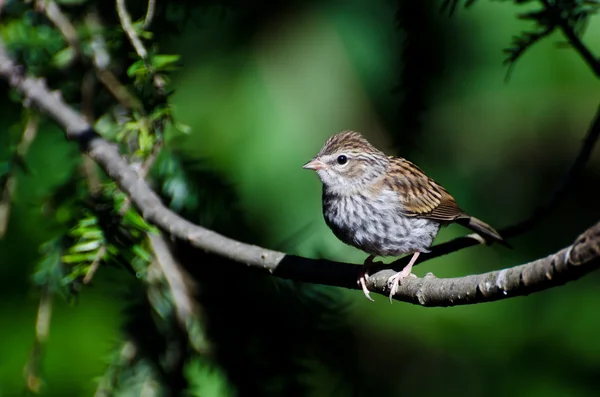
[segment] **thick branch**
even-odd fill
[[[521,296],[558,286],[579,278],[584,275],[600,267],[600,222],[587,230],[571,245],[549,256],[521,265],[497,271],[458,278],[442,279],[426,276],[422,279],[414,280],[401,286],[395,299],[425,306],[450,306],[495,301],[510,297]],[[377,273],[377,280],[373,280],[374,288],[378,291],[385,287],[386,279],[393,274],[388,271]]]
[[[168,209],[159,198],[119,154],[118,147],[106,141],[96,134],[82,116],[71,108],[58,96],[52,94],[42,80],[22,76],[21,69],[11,61],[0,41],[0,77],[4,78],[29,101],[47,113],[65,129],[68,138],[79,142],[81,149],[89,154],[121,188],[150,223],[204,251],[266,271],[280,277],[314,283],[357,289],[356,282],[360,268],[354,265],[324,260],[314,260],[290,255],[237,241],[191,223]],[[553,255],[527,264],[495,272],[452,279],[438,279],[434,277],[404,280],[394,299],[429,306],[445,306],[492,301],[530,293],[555,286],[577,278],[599,266],[600,224],[597,224],[578,239],[576,243]],[[377,293],[387,294],[387,280],[393,270],[387,269],[370,276],[369,288]]]

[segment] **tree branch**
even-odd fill
[[[597,77],[600,77],[600,62],[596,57],[583,43],[581,39],[574,29],[570,22],[569,18],[564,16],[560,4],[552,3],[548,0],[539,0],[546,10],[551,11],[559,26],[563,34],[567,39],[570,45],[577,51],[592,70]]]
[[[559,182],[552,193],[544,203],[536,208],[530,217],[515,224],[499,230],[499,232],[505,239],[509,239],[530,230],[550,213],[558,203],[569,191],[577,176],[584,170],[586,165],[590,158],[597,141],[600,136],[600,107],[599,107],[589,128],[578,153],[575,159],[563,178]],[[472,234],[465,236],[456,238],[447,242],[436,245],[429,253],[421,254],[416,264],[466,248],[480,244],[485,244],[484,240],[476,234]],[[404,257],[392,263],[401,267],[409,262],[410,257]]]
[[[146,50],[139,37],[135,31],[131,18],[126,8],[125,0],[116,0],[116,5],[118,13],[119,18],[122,26],[137,54],[142,60],[146,60],[148,55]]]
[[[535,292],[551,288],[579,278],[584,275],[600,267],[600,221],[586,231],[571,245],[549,256],[521,265],[501,270],[458,278],[438,279],[432,276],[427,276],[402,286],[395,299],[425,306],[449,306],[488,302],[518,296],[528,295]],[[385,288],[385,284],[381,284],[382,278],[379,274],[374,286],[378,290]],[[394,272],[387,272],[383,277],[385,283]]]
[[[73,25],[55,2],[47,0],[37,0],[35,5],[38,10],[45,13],[48,18],[59,30],[76,55],[72,60],[76,57],[83,57],[83,52],[79,40],[76,28]]]
[[[554,191],[542,205],[535,209],[530,217],[515,224],[499,230],[499,232],[506,240],[530,230],[550,213],[570,189],[574,180],[584,169],[600,136],[600,108],[598,108],[581,147],[574,161],[562,180],[557,184]],[[551,3],[547,0],[539,0],[546,9],[554,11],[555,17],[561,30],[572,46],[582,57],[593,71],[596,76],[600,77],[600,62],[583,43],[567,19],[563,17],[557,5]],[[425,254],[421,254],[416,264],[469,247],[486,243],[476,234],[471,234],[466,236],[457,238],[447,242],[434,246],[431,252]],[[400,267],[407,264],[410,258],[404,257],[392,263]],[[456,4],[449,4],[452,12]]]
[[[153,84],[162,93],[165,83],[162,77],[154,73],[154,69],[149,61],[149,54],[135,30],[131,17],[126,9],[125,0],[116,0],[116,6],[121,25],[128,37],[130,42],[141,59],[147,66],[151,72]],[[152,1],[149,7],[153,6]]]
[[[156,0],[149,0],[146,14],[144,22],[143,29],[148,29],[150,26],[155,13],[156,4]]]
[[[316,260],[294,256],[237,241],[187,221],[164,206],[160,199],[128,164],[120,154],[117,146],[108,142],[95,133],[83,117],[64,102],[60,96],[53,95],[42,80],[23,76],[20,69],[9,57],[0,40],[0,76],[23,95],[28,102],[36,105],[65,129],[67,137],[78,142],[82,151],[86,152],[94,159],[131,199],[146,220],[174,236],[187,241],[193,246],[204,251],[269,272],[279,277],[301,281],[355,289],[360,266],[324,260]],[[552,287],[575,279],[600,266],[600,222],[588,230],[572,245],[549,257],[501,271],[450,279],[439,279],[430,276],[423,279],[409,279],[403,282],[394,299],[426,306],[446,306],[486,302],[527,294]],[[387,280],[393,271],[387,268],[372,275],[368,283],[371,290],[387,296]]]
[[[187,325],[197,317],[198,311],[193,292],[195,285],[190,281],[191,279],[181,266],[175,259],[172,254],[165,239],[162,235],[156,235],[148,233],[149,242],[155,257],[152,266],[156,266],[162,274],[171,293],[176,314],[177,319],[182,329],[187,330]]]
[[[35,341],[28,360],[24,370],[26,378],[26,382],[28,390],[35,393],[39,393],[42,386],[41,369],[41,365],[43,353],[48,337],[50,328],[52,313],[52,294],[49,285],[45,284],[41,289],[41,293],[36,322],[36,326]]]

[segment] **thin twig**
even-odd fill
[[[600,62],[597,58],[587,47],[575,31],[568,18],[563,16],[561,8],[555,4],[550,3],[548,0],[540,0],[541,4],[548,10],[553,12],[554,16],[558,22],[559,27],[573,48],[577,51],[592,70],[597,77],[600,77]]]
[[[148,0],[148,5],[144,23],[143,25],[143,29],[148,29],[150,26],[152,22],[155,13],[156,1],[157,0]]]
[[[148,53],[135,30],[130,16],[126,8],[125,0],[116,0],[117,12],[122,26],[137,54],[145,64],[149,71],[154,85],[158,89],[159,95],[163,93],[165,82],[163,78],[154,72],[153,68],[149,61]]]
[[[6,179],[4,184],[4,188],[0,197],[0,239],[3,238],[7,230],[9,221],[11,208],[12,198],[16,189],[17,181],[16,175],[12,172],[6,176]]]
[[[159,153],[162,148],[162,141],[157,141],[154,145],[151,153],[147,157],[141,165],[137,171],[140,178],[145,180],[150,170],[154,164]],[[119,211],[121,215],[125,214],[131,206],[131,202],[130,197],[126,197]]]
[[[42,379],[40,374],[41,362],[44,347],[48,337],[50,327],[52,311],[52,296],[49,285],[45,284],[42,288],[36,323],[36,335],[34,344],[28,361],[25,368],[26,383],[29,390],[35,393],[39,393],[42,383]]]
[[[10,214],[12,200],[17,184],[17,178],[14,170],[17,166],[18,162],[23,160],[37,134],[39,123],[39,119],[37,115],[31,114],[28,119],[21,139],[11,160],[11,169],[6,177],[4,188],[1,194],[0,201],[0,239],[3,238],[7,230]]]
[[[75,53],[74,59],[83,57],[83,52],[78,37],[77,31],[65,14],[61,10],[59,6],[54,1],[48,0],[37,0],[35,4],[38,10],[45,13],[48,18],[59,30]]]
[[[138,348],[132,340],[126,340],[123,344],[117,356],[110,365],[107,371],[105,371],[104,375],[99,381],[94,397],[108,397],[114,394],[114,390],[119,382],[119,375],[122,368],[130,368],[132,363],[138,352]]]
[[[146,179],[160,152],[163,146],[163,142],[159,139],[154,145],[150,154],[146,158],[142,164],[138,172],[141,179]]]
[[[93,64],[97,78],[118,101],[124,106],[131,109],[142,109],[141,103],[118,79],[108,68],[110,59],[110,55],[106,49],[106,44],[102,36],[95,34],[92,41],[93,59]],[[76,29],[55,1],[41,0],[37,0],[36,5],[39,10],[44,12],[48,18],[58,29],[74,51],[75,55],[74,60],[78,58],[85,63],[86,61]],[[99,24],[96,15],[92,16],[88,16],[88,23],[95,27]]]
[[[140,100],[127,89],[109,69],[99,69],[95,72],[98,79],[119,102],[123,106],[128,109],[141,110],[143,108]]]
[[[148,239],[154,255],[155,259],[152,266],[157,266],[164,278],[170,290],[178,321],[182,329],[186,329],[192,320],[197,317],[198,309],[193,298],[193,291],[195,288],[191,278],[176,260],[172,254],[166,241],[163,236],[148,233]],[[138,172],[139,177],[145,180],[162,147],[161,142],[157,142],[154,146],[152,151],[142,164]],[[128,196],[120,211],[122,214],[128,210],[131,204],[129,197]]]
[[[128,109],[143,110],[141,102],[127,87],[122,84],[112,71],[109,70],[111,56],[107,48],[107,45],[103,35],[99,33],[102,27],[99,17],[96,12],[90,12],[86,17],[86,23],[88,27],[93,33],[91,42],[92,58],[97,78],[121,105]]]
[[[148,54],[145,48],[135,30],[130,16],[126,8],[125,0],[116,0],[116,5],[119,18],[122,26],[137,54],[143,60],[147,60]]]
[[[22,75],[21,70],[8,56],[0,39],[0,75],[28,101],[47,113],[65,129],[67,138],[78,142],[82,151],[86,152],[93,158],[130,198],[145,219],[170,235],[186,241],[200,250],[268,272],[280,277],[301,281],[355,289],[360,267],[351,264],[298,257],[237,241],[190,222],[168,209],[159,197],[126,161],[119,152],[118,146],[108,142],[95,133],[82,116],[50,92],[43,80],[29,78]],[[463,277],[455,279],[438,279],[433,277],[404,280],[394,299],[429,306],[442,306],[478,303],[524,295],[565,283],[600,267],[600,223],[588,230],[575,244],[551,256],[513,268],[481,275]],[[387,280],[393,270],[388,269],[374,274],[369,278],[368,285],[376,293],[387,294]],[[494,276],[497,284],[490,284]]]
[[[0,0],[0,16],[1,18],[2,11],[5,5],[7,0]]]
[[[84,275],[83,282],[85,284],[89,284],[99,267],[106,252],[106,246],[102,245],[99,249],[85,276]]]
[[[194,287],[190,277],[176,260],[172,254],[163,236],[148,234],[149,242],[155,257],[154,263],[160,270],[165,279],[171,293],[178,321],[183,329],[186,329],[191,319],[197,316],[197,308],[193,296],[193,291]]]
[[[100,178],[96,164],[87,154],[83,153],[82,156],[82,161],[80,167],[80,172],[84,175],[85,179],[87,185],[88,191],[92,197],[98,196],[102,188],[102,186]]]

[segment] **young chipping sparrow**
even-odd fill
[[[396,292],[400,281],[411,274],[412,267],[420,253],[427,253],[441,227],[455,222],[470,228],[489,242],[503,242],[502,237],[492,227],[464,212],[445,189],[423,173],[416,165],[400,157],[387,156],[373,146],[358,132],[344,131],[329,138],[315,158],[302,167],[316,171],[323,185],[322,203],[325,221],[337,238],[346,243],[369,253],[358,281],[368,299],[372,300],[366,285],[369,268],[375,256],[395,256],[412,253],[412,258],[406,267],[388,280],[390,287],[390,301]]]

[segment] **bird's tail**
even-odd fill
[[[458,224],[459,223],[474,231],[483,237],[488,243],[495,242],[499,243],[505,246],[510,247],[510,246],[494,228],[482,221],[472,216],[469,216],[462,219],[458,220]]]

